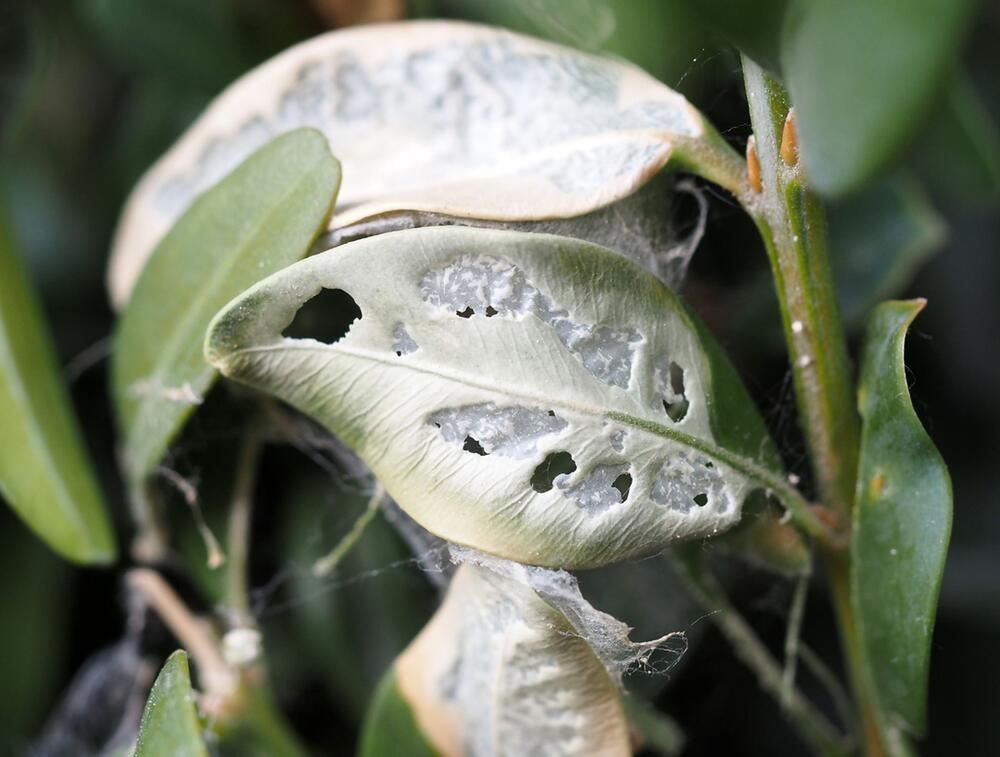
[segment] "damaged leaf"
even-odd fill
[[[480,565],[466,564],[457,571],[441,608],[390,669],[364,725],[361,754],[365,757],[379,756],[379,736],[389,729],[408,740],[395,742],[406,754],[477,755],[484,757],[549,753],[564,755],[631,755],[627,722],[616,682],[574,623],[518,578],[502,575]]]
[[[118,324],[112,362],[113,393],[124,442],[126,471],[133,484],[147,476],[166,452],[168,446],[213,383],[217,372],[203,360],[201,345],[210,318],[225,302],[257,281],[304,256],[328,218],[340,180],[339,166],[329,151],[323,134],[305,128],[278,138],[255,153],[190,207],[157,248]]]
[[[662,550],[678,539],[712,536],[738,522],[743,498],[755,488],[785,491],[772,444],[753,405],[722,352],[675,295],[641,267],[604,248],[563,237],[457,227],[438,227],[382,234],[309,258],[267,279],[229,304],[212,323],[206,344],[206,358],[229,377],[275,395],[317,419],[357,452],[402,507],[425,528],[449,541],[530,564],[575,567],[598,566]],[[351,299],[359,316],[336,342],[282,336],[300,308],[324,291]]]
[[[863,422],[860,461],[853,517],[851,591],[863,653],[870,679],[884,711],[890,713],[895,721],[885,726],[901,726],[919,735],[924,729],[931,636],[951,527],[952,491],[946,466],[912,408],[903,361],[904,342],[907,329],[926,302],[922,300],[885,302],[877,308],[869,323],[863,357],[858,403]]]
[[[195,707],[186,653],[179,649],[170,656],[159,673],[151,691],[140,724],[134,757],[160,757],[164,755],[175,757],[209,757],[201,734],[202,730]]]
[[[426,211],[467,218],[519,221],[575,217],[620,200],[648,181],[668,160],[729,186],[743,166],[723,140],[683,97],[631,64],[591,55],[496,28],[446,21],[415,21],[355,28],[327,34],[286,51],[231,85],[166,155],[145,176],[128,201],[116,234],[109,274],[112,302],[122,307],[153,248],[189,204],[252,151],[279,133],[307,125],[325,133],[349,176],[333,226],[342,227],[395,210]]]

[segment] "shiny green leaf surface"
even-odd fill
[[[592,567],[659,551],[676,540],[713,536],[738,522],[744,496],[760,487],[787,494],[789,487],[777,471],[773,446],[737,375],[710,336],[676,296],[646,270],[605,248],[563,237],[456,227],[436,227],[389,233],[345,245],[313,257],[272,276],[227,305],[213,323],[206,344],[206,357],[228,377],[278,396],[318,420],[358,453],[401,506],[428,530],[451,541],[529,564]],[[338,336],[288,334],[300,308],[321,295],[355,302],[356,312]]]
[[[962,36],[970,3],[964,0],[799,0],[791,9],[783,29],[782,68],[796,113],[800,148],[810,184],[823,193],[841,195],[858,188],[898,156],[928,114],[938,88],[947,78]]]
[[[140,724],[134,756],[139,757],[209,757],[202,736],[202,730],[195,707],[186,653],[178,650],[170,656],[159,673],[151,691]]]
[[[867,671],[883,709],[895,721],[889,725],[921,733],[924,728],[931,636],[951,526],[952,493],[946,466],[919,421],[910,402],[903,357],[905,332],[924,304],[923,300],[886,302],[876,309],[870,321],[865,341],[858,406],[863,419],[860,465],[853,520],[851,590]]]
[[[112,365],[114,397],[124,444],[127,473],[134,484],[148,475],[165,453],[169,444],[213,384],[217,372],[203,360],[201,346],[210,317],[227,301],[257,281],[304,256],[330,214],[340,180],[339,164],[331,155],[324,136],[314,130],[303,129],[280,136],[252,155],[226,178],[194,202],[160,244],[140,278],[116,332]]]
[[[74,417],[42,313],[31,282],[14,251],[10,232],[4,219],[0,218],[0,420],[0,494],[34,532],[62,556],[80,563],[107,563],[115,558],[114,540],[102,498]]]

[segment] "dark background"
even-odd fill
[[[125,545],[130,526],[115,463],[114,428],[107,388],[107,341],[114,322],[102,280],[111,232],[129,187],[213,97],[238,74],[297,41],[383,8],[391,14],[402,4],[247,0],[16,2],[0,2],[0,198],[42,296],[79,416]],[[954,532],[934,641],[926,754],[1000,754],[1000,654],[1000,512],[1000,402],[999,217],[996,192],[973,187],[951,161],[940,134],[949,128],[933,113],[912,147],[889,174],[920,183],[948,233],[920,271],[902,278],[888,295],[929,299],[907,343],[907,363],[915,406],[952,470],[955,496]],[[313,583],[300,568],[334,542],[362,505],[361,482],[322,468],[295,449],[273,447],[264,456],[251,570],[276,690],[292,723],[322,753],[350,754],[367,695],[383,670],[433,611],[436,593],[389,527],[377,523],[335,580]],[[120,580],[124,565],[108,570],[74,570],[54,557],[3,507],[0,516],[0,749],[19,753],[40,736],[63,691],[85,659],[123,635],[126,614]],[[804,750],[772,702],[682,591],[664,561],[646,562],[583,578],[589,598],[637,626],[636,637],[688,628],[693,648],[672,674],[630,680],[682,725],[690,754],[797,754]],[[735,360],[779,441],[790,469],[808,476],[764,254],[751,222],[725,193],[710,188],[710,223],[683,291]],[[592,31],[585,14],[596,4],[618,14],[615,32],[598,46],[632,59],[690,98],[741,152],[749,129],[737,58],[713,34],[695,23],[682,2],[573,3],[577,29]],[[188,428],[171,463],[198,480],[209,524],[222,524],[236,400],[221,396]],[[993,120],[986,135],[995,141],[1000,105],[1000,11],[982,8],[961,52],[962,67]],[[409,3],[409,13],[491,20],[563,41],[564,30],[539,10],[554,4],[425,1]],[[742,571],[733,585],[739,604],[774,649],[780,650],[791,586],[764,574]],[[174,574],[195,602],[209,609],[218,599],[218,580],[211,575],[185,509],[177,500],[170,510],[180,536]],[[837,660],[836,636],[821,582],[813,584],[803,638],[827,660]],[[852,343],[856,342],[872,281],[847,277],[857,259],[834,259],[843,283]],[[694,205],[680,199],[671,212],[680,233],[692,224]],[[846,202],[830,213],[836,237],[838,220],[879,206]],[[577,34],[578,43],[598,47],[586,34]],[[168,652],[169,640],[150,641]]]

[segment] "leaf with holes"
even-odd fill
[[[189,674],[187,656],[183,651],[178,650],[170,656],[159,673],[151,691],[140,724],[134,757],[159,757],[164,754],[176,757],[207,757],[208,753],[201,735],[201,726],[196,712]]]
[[[115,558],[115,542],[97,482],[92,470],[67,395],[41,309],[28,276],[17,256],[6,220],[0,216],[0,494],[31,529],[61,556],[82,563],[107,563]]]
[[[853,520],[851,591],[867,672],[884,709],[898,720],[889,726],[901,725],[919,734],[924,729],[930,643],[951,526],[952,493],[948,470],[911,406],[903,361],[904,340],[907,328],[925,304],[924,300],[886,302],[876,309],[869,323],[862,362],[859,407],[863,421],[860,462]]]
[[[394,211],[428,211],[466,218],[518,221],[574,217],[615,202],[637,190],[670,160],[731,187],[743,172],[743,164],[701,115],[681,96],[634,66],[490,27],[447,21],[417,21],[361,27],[330,33],[290,49],[232,84],[143,179],[128,201],[116,235],[108,279],[113,301],[119,307],[125,302],[153,247],[194,198],[272,136],[300,126],[316,127],[325,133],[349,176],[333,226],[341,227]]]
[[[203,360],[201,345],[210,319],[225,302],[258,280],[304,256],[330,214],[340,179],[339,165],[330,153],[324,136],[314,130],[302,129],[276,139],[255,153],[192,206],[159,245],[119,323],[115,339],[112,366],[114,397],[124,440],[126,472],[134,484],[147,476],[161,459],[171,441],[215,380],[216,371]]]
[[[615,679],[567,616],[544,600],[534,589],[514,578],[469,563],[458,570],[440,609],[389,671],[368,714],[363,731],[361,756],[370,757],[391,753],[461,755],[522,755],[548,752],[557,741],[562,755],[631,755],[627,722]],[[382,751],[389,732],[407,740],[395,742],[396,751]]]
[[[214,320],[206,344],[206,357],[225,375],[275,395],[314,417],[346,442],[369,465],[400,505],[428,530],[450,541],[531,564],[586,567],[659,551],[677,539],[710,536],[738,522],[743,496],[757,487],[788,491],[776,467],[773,445],[738,378],[713,341],[673,293],[636,264],[604,248],[563,237],[457,227],[440,227],[381,234],[307,259],[271,277],[230,303]],[[358,320],[334,343],[283,336],[304,304],[321,294],[354,302]]]

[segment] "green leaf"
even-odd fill
[[[858,188],[882,170],[904,148],[928,114],[938,89],[948,76],[968,18],[970,2],[960,0],[797,0],[784,24],[782,48],[782,66],[796,114],[800,149],[811,186],[824,193],[840,195]]]
[[[199,198],[158,246],[143,274],[117,328],[112,364],[114,397],[126,453],[126,470],[131,481],[136,484],[151,472],[196,406],[201,403],[218,374],[203,359],[201,347],[210,318],[229,299],[263,277],[303,257],[328,218],[340,181],[339,165],[330,153],[324,136],[314,130],[302,129],[277,138],[255,153],[215,187]]]
[[[945,222],[931,204],[921,184],[909,176],[897,175],[871,186],[831,208],[829,219],[832,265],[844,320],[850,326],[861,326],[865,317],[877,303],[901,294],[919,269],[944,243],[947,233]]]
[[[118,229],[109,269],[109,285],[115,306],[124,304],[152,249],[192,199],[273,134],[299,126],[313,126],[326,134],[350,175],[331,227],[339,228],[397,211],[422,211],[494,221],[522,221],[575,217],[611,204],[633,193],[670,161],[737,189],[745,163],[683,97],[631,64],[597,57],[491,27],[444,21],[418,21],[351,28],[321,36],[282,53],[232,84],[149,172],[130,197]]]
[[[97,483],[87,456],[44,322],[44,317],[30,280],[17,257],[6,220],[0,217],[0,419],[0,494],[34,532],[63,557],[81,563],[108,563],[116,557],[114,538]]]
[[[412,708],[399,690],[394,668],[390,668],[378,685],[363,723],[358,757],[433,757],[438,754],[430,745],[418,725]]]
[[[919,733],[924,730],[930,642],[951,526],[952,492],[947,468],[919,421],[910,402],[903,358],[905,332],[926,301],[888,301],[877,308],[870,320],[864,350],[859,397],[863,426],[851,550],[851,589],[864,661],[883,710],[892,714],[893,724]]]
[[[141,719],[134,757],[209,757],[202,736],[202,728],[195,708],[189,675],[187,654],[179,649],[169,657],[154,683]]]
[[[621,670],[608,671],[605,659],[588,642],[587,622],[595,620],[608,635],[602,642],[626,643],[627,627],[587,606],[567,573],[512,566],[500,571],[468,563],[458,568],[441,608],[398,659],[382,685],[364,727],[361,755],[371,757],[400,753],[386,750],[390,730],[402,735],[404,754],[542,754],[555,742],[575,744],[574,753],[614,756],[631,754],[628,726],[615,677]],[[544,594],[548,587],[578,613],[573,617]]]
[[[759,487],[788,495],[790,487],[777,471],[773,444],[737,376],[709,335],[671,290],[636,264],[604,248],[564,237],[458,227],[436,227],[389,233],[347,244],[289,267],[235,299],[215,318],[206,342],[206,357],[228,377],[277,396],[315,418],[356,451],[402,507],[424,527],[449,541],[527,563],[567,567],[591,567],[660,551],[675,540],[711,536],[737,523],[745,494]],[[361,318],[330,341],[282,336],[302,306],[322,294],[355,303]]]

